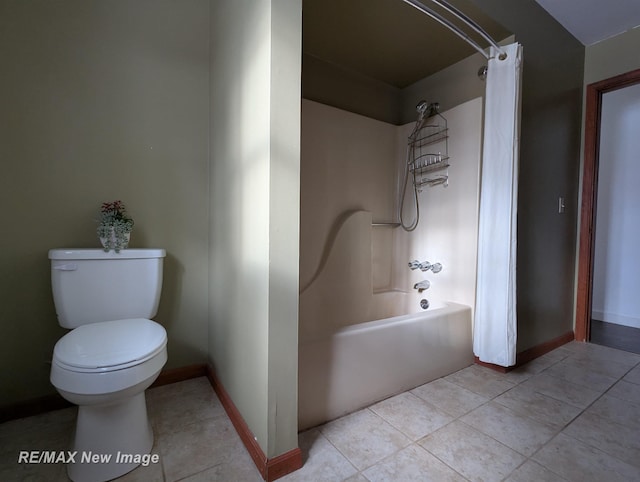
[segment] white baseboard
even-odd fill
[[[640,318],[608,312],[599,311],[594,309],[592,312],[592,319],[598,320],[610,323],[637,328],[640,328]]]

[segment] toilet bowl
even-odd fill
[[[167,339],[166,332],[162,326],[148,319],[130,319],[102,322],[78,327],[59,340],[55,346],[51,372],[51,382],[65,399],[78,406],[78,417],[72,450],[77,452],[75,463],[68,465],[69,477],[75,481],[100,481],[113,479],[133,470],[139,463],[122,463],[119,454],[141,455],[150,453],[153,443],[152,431],[148,421],[144,392],[158,376],[167,359],[166,343]],[[98,454],[98,464],[89,454]]]
[[[162,259],[165,255],[164,250],[123,250],[119,253],[106,253],[101,250],[51,250],[48,255],[52,261],[52,285],[59,324],[72,330],[55,343],[49,380],[65,399],[79,406],[72,452],[77,453],[73,461],[67,464],[68,475],[75,482],[101,482],[121,476],[141,465],[140,459],[152,451],[153,433],[147,416],[145,391],[158,376],[167,359],[167,334],[163,327],[150,319],[157,311],[162,279]]]

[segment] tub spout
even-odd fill
[[[414,285],[414,289],[417,289],[419,293],[421,293],[426,290],[429,289],[430,285],[430,283],[428,280],[424,280],[420,282],[419,282]]]

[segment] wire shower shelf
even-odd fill
[[[422,124],[417,127],[408,139],[410,153],[409,169],[413,176],[416,187],[440,185],[441,184],[448,185],[448,173],[430,177],[424,175],[444,169],[449,168],[448,143],[449,132],[446,119],[437,110],[437,106],[432,109],[432,116],[423,119]]]

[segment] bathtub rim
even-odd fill
[[[392,317],[358,323],[342,327],[338,330],[325,332],[312,338],[304,339],[299,339],[299,346],[306,344],[315,343],[335,337],[342,337],[383,328],[391,324],[404,324],[412,322],[418,319],[422,320],[439,317],[445,314],[454,313],[473,309],[468,305],[450,301],[438,301],[439,306],[434,309],[429,309],[418,312]]]

